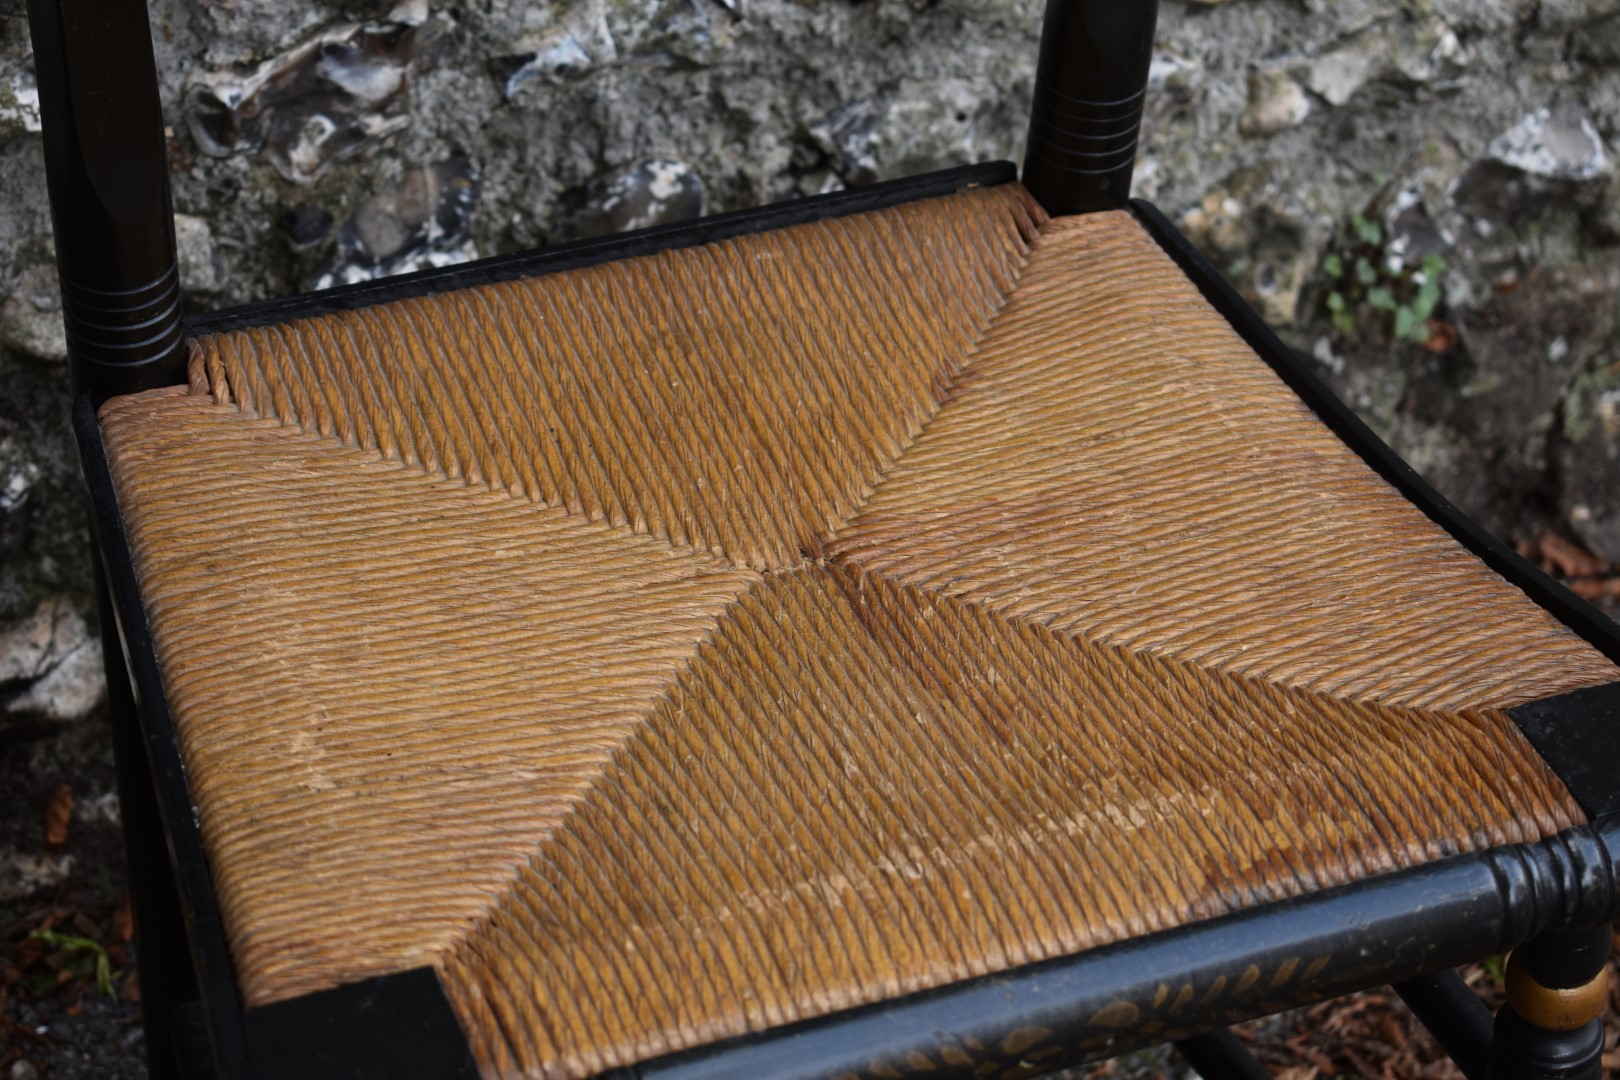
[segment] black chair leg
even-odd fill
[[[1122,208],[1127,203],[1145,100],[1159,0],[1047,0],[1022,181],[1038,202],[1053,216]]]
[[[1486,1006],[1454,970],[1446,970],[1394,984],[1394,989],[1469,1080],[1485,1080],[1492,1037],[1493,1017]]]
[[[1611,927],[1603,925],[1586,930],[1545,935],[1515,950],[1509,958],[1506,983],[1508,1002],[1497,1014],[1487,1076],[1488,1080],[1601,1080],[1604,1033],[1601,1018],[1608,996],[1607,962],[1612,938]]]
[[[177,1009],[199,997],[179,897],[176,890],[131,686],[99,557],[96,576],[108,690],[108,708],[118,780],[121,813],[133,913],[147,1057],[151,1080],[183,1080],[195,1070],[182,1068],[177,1055],[173,1022]]]
[[[1229,1030],[1222,1029],[1174,1042],[1176,1049],[1203,1080],[1269,1080],[1269,1072]]]

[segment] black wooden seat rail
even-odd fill
[[[249,326],[469,285],[549,272],[888,206],[1015,178],[1012,165],[984,165],[545,251],[510,256],[182,320],[163,129],[145,5],[138,0],[28,0],[75,401],[74,421],[94,528],[100,599],[152,1077],[471,1077],[477,1074],[435,977],[424,968],[256,1009],[243,1009],[94,411],[109,396],[182,382],[187,334]],[[1590,823],[1537,843],[1492,848],[1059,959],[651,1061],[622,1072],[649,1080],[903,1075],[922,1057],[938,1078],[1025,1069],[1029,1047],[1000,1037],[1006,1030],[1041,1030],[1050,1068],[1172,1039],[1204,1076],[1255,1078],[1265,1072],[1225,1029],[1233,1022],[1391,982],[1472,1080],[1597,1080],[1602,1043],[1600,982],[1620,899],[1620,687],[1612,685],[1515,709],[1514,718],[1585,809]],[[1464,518],[1340,404],[1159,212],[1129,197],[1157,7],[1153,0],[1048,0],[1023,183],[1053,215],[1129,208],[1225,318],[1350,448],[1458,541],[1610,658],[1620,661],[1618,628]],[[1450,968],[1510,949],[1509,1004],[1493,1022]]]

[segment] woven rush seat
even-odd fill
[[[1479,850],[1554,835],[1586,817],[1505,712],[1523,703],[1619,680],[1620,670],[1465,550],[1344,446],[1250,349],[1132,217],[1119,211],[1049,219],[1016,183],[615,262],[206,337],[193,342],[189,385],[110,399],[99,411],[109,458],[245,1004],[254,1007],[416,966],[435,968],[485,1077],[576,1077]],[[1036,1064],[1048,1050],[1034,1034],[1011,1053]]]

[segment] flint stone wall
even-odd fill
[[[761,203],[1021,152],[1040,13],[1031,0],[403,0],[151,0],[171,152],[185,299],[195,310]],[[1620,361],[1615,314],[1620,284],[1620,215],[1612,150],[1620,120],[1620,0],[1165,0],[1137,187],[1178,221],[1361,413],[1439,486],[1499,534],[1512,538],[1553,528],[1620,562]],[[65,423],[65,373],[28,37],[20,0],[0,0],[0,519],[0,738],[81,719],[97,699],[84,534]]]

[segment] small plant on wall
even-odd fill
[[[1332,324],[1340,335],[1351,338],[1363,324],[1357,313],[1366,309],[1380,314],[1376,321],[1394,340],[1429,345],[1436,331],[1434,320],[1441,301],[1441,279],[1447,266],[1444,257],[1436,253],[1426,254],[1416,269],[1388,250],[1387,236],[1378,222],[1356,213],[1339,245],[1322,259],[1322,270],[1328,287],[1323,301]]]

